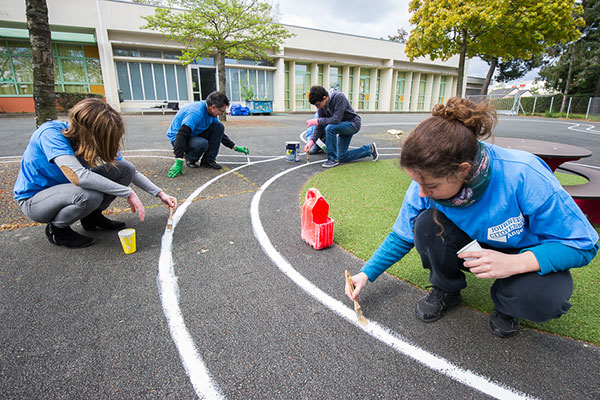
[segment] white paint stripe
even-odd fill
[[[171,336],[178,351],[183,365],[198,397],[202,399],[223,399],[224,396],[210,375],[195,345],[194,341],[185,324],[182,312],[179,306],[179,290],[177,280],[174,271],[174,264],[172,256],[172,249],[173,233],[179,221],[195,198],[207,187],[219,179],[240,169],[250,165],[277,160],[286,156],[282,156],[273,159],[257,161],[249,164],[245,164],[215,177],[196,189],[174,213],[172,230],[165,229],[161,242],[161,249],[157,280],[163,312],[167,320]]]
[[[372,321],[365,327],[358,324],[354,310],[328,295],[299,273],[292,266],[274,247],[265,231],[260,220],[259,207],[261,197],[265,190],[276,180],[282,176],[306,165],[304,164],[284,171],[274,176],[262,185],[252,200],[250,212],[254,233],[263,250],[279,269],[303,290],[337,314],[372,336],[394,349],[423,364],[429,368],[447,376],[452,379],[472,388],[499,399],[532,399],[528,395],[518,392],[465,369],[460,368],[443,358],[439,357],[409,343],[398,334]]]

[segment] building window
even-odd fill
[[[440,80],[440,90],[439,94],[438,103],[444,103],[446,90],[446,76],[442,76]]]
[[[395,104],[394,109],[398,111],[403,110],[404,100],[404,96],[406,76],[406,72],[398,72],[397,76],[396,85],[396,89]]]
[[[379,102],[380,84],[380,75],[378,70],[376,85],[376,96],[375,109],[378,110],[379,110]]]
[[[364,69],[360,68],[359,93],[359,100],[358,109],[360,110],[367,111],[369,108],[370,93],[371,71],[370,69]]]
[[[331,89],[335,89],[340,92],[343,91],[342,85],[343,77],[343,71],[342,67],[332,66],[330,67],[329,76],[329,88]]]
[[[319,86],[323,86],[324,84],[324,66],[323,64],[319,64],[317,65],[318,75],[318,84]]]
[[[245,88],[251,88],[254,95],[253,100],[273,100],[273,71],[237,68],[226,68],[227,89],[226,93],[231,102],[235,101],[239,102],[243,101],[242,94]]]
[[[285,110],[290,110],[291,105],[290,100],[290,66],[288,61],[284,61],[284,79],[285,83],[284,94],[284,104]]]
[[[426,74],[422,74],[419,83],[419,89],[417,103],[417,111],[422,111],[424,110],[427,81],[427,76]]]
[[[76,44],[60,44],[54,43],[52,46],[54,62],[54,69],[55,91],[60,92],[83,93],[93,93],[104,94],[104,89],[98,51],[95,46]],[[29,96],[33,94],[33,74],[31,48],[27,41],[10,41],[0,40],[0,95],[24,95]]]
[[[306,64],[298,64],[298,62],[295,66],[295,108],[297,111],[306,110],[311,110],[310,105],[308,101],[308,96],[311,84],[311,77],[310,66]]]
[[[122,92],[122,96],[123,100],[150,101],[188,101],[188,95],[186,69],[181,65],[135,62],[116,61],[117,77],[119,88]]]

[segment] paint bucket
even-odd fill
[[[286,161],[291,162],[296,162],[300,161],[300,157],[299,153],[300,149],[300,142],[286,142]]]
[[[136,240],[135,229],[130,228],[128,229],[119,230],[118,234],[125,254],[130,254],[136,252]]]

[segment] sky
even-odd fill
[[[408,10],[409,0],[375,0],[368,1],[360,0],[271,0],[274,6],[278,5],[280,16],[279,22],[286,24],[370,37],[387,39],[388,35],[395,35],[398,28],[403,28],[409,32],[411,27],[409,20],[411,16]],[[469,63],[468,76],[485,77],[488,70],[488,64],[479,59],[472,59]],[[534,78],[536,73],[526,75],[522,80],[530,80]]]

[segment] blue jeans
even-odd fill
[[[496,279],[490,289],[491,297],[496,309],[513,317],[524,318],[534,322],[542,322],[559,317],[567,312],[571,306],[569,300],[573,291],[573,282],[569,270],[542,275],[532,272],[514,275],[503,279]],[[432,208],[424,211],[415,218],[414,227],[414,241],[415,247],[421,258],[423,268],[430,269],[429,280],[434,286],[448,292],[457,292],[467,286],[464,271],[469,271],[463,264],[464,260],[458,258],[456,252],[472,240],[466,233],[459,228],[442,213],[437,211],[437,224],[434,218],[434,213]],[[482,246],[508,254],[517,254],[520,249],[501,249]]]
[[[221,144],[221,141],[224,135],[224,125],[219,122],[213,122],[206,130],[202,131],[199,135],[190,137],[188,141],[186,153],[188,161],[195,163],[202,157],[203,162],[215,161]]]
[[[348,151],[348,149],[353,135],[358,132],[350,122],[344,121],[336,124],[330,124],[325,127],[327,158],[329,160],[337,160],[341,162],[348,162],[371,155],[371,150],[370,145],[365,145],[359,148]]]

